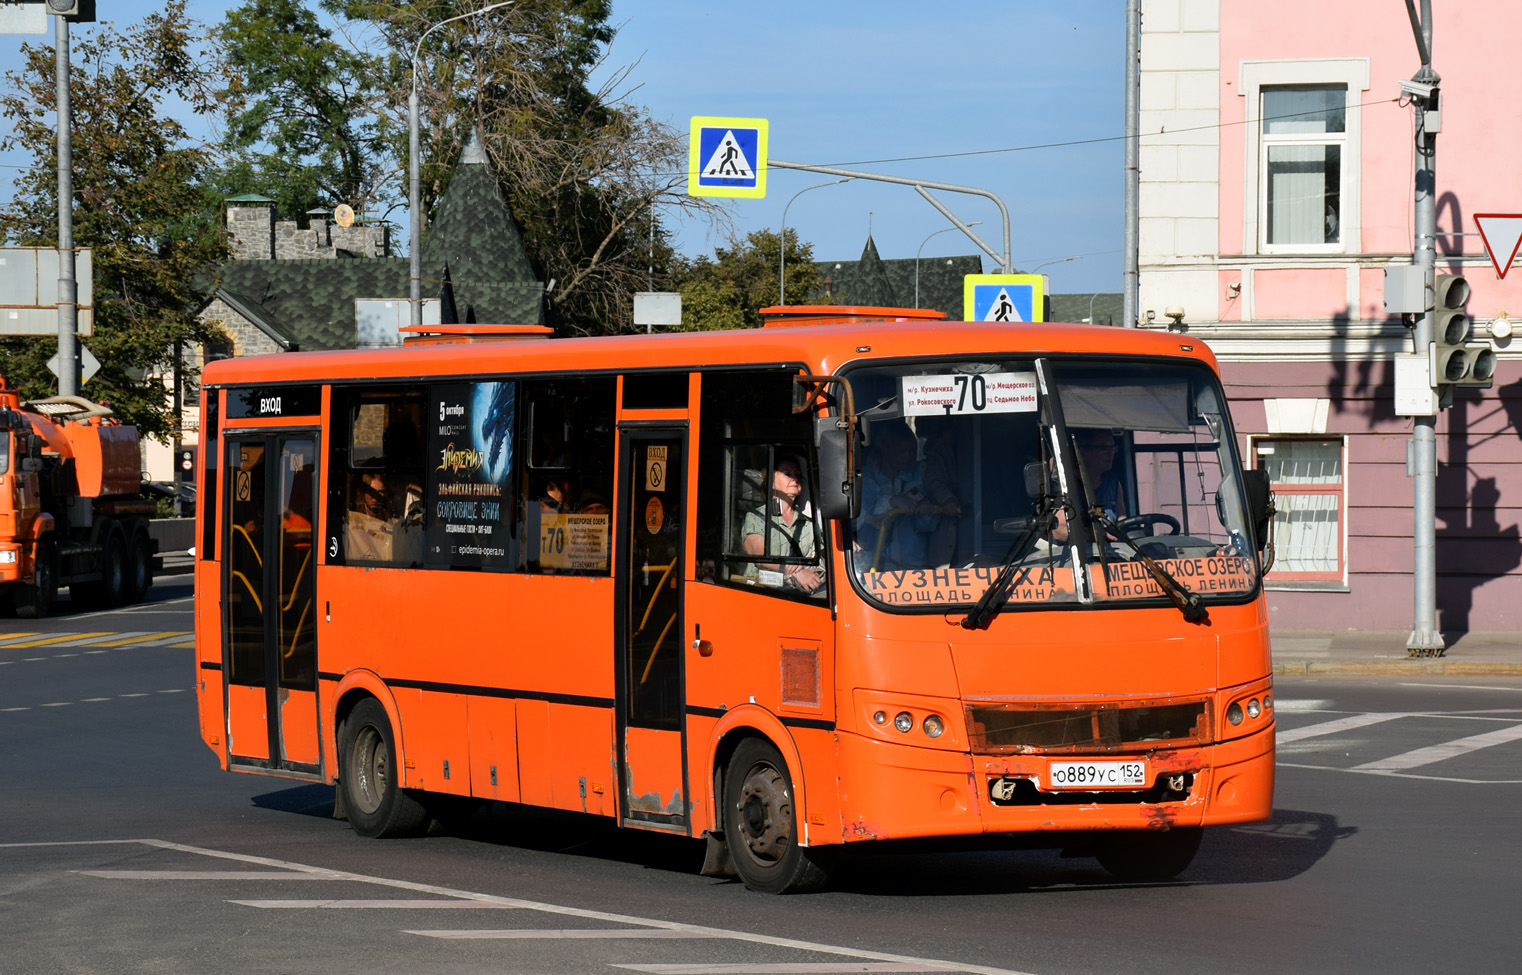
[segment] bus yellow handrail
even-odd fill
[[[262,557],[257,546],[253,541],[246,529],[239,525],[233,525],[232,527],[235,532],[242,534],[247,542],[260,566],[262,567]]]
[[[669,565],[663,567],[655,566],[650,568],[663,569],[662,574],[653,591],[649,603],[639,626],[635,631],[635,635],[643,631],[655,606],[660,593],[667,579],[675,568],[679,559],[674,559]]]
[[[234,570],[232,574],[234,578],[240,579],[248,590],[249,594],[254,600],[256,605],[256,609],[262,614],[262,602],[246,576],[240,571]]]
[[[296,578],[292,583],[289,602],[282,608],[282,612],[286,612],[293,606],[299,591],[300,581],[307,567],[311,560],[312,550],[308,547],[306,555],[299,570]]]
[[[674,613],[661,632],[652,650],[641,677],[640,683],[644,684],[648,677],[656,656],[663,642],[676,620],[676,615]]]

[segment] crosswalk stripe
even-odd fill
[[[4,637],[0,637],[0,649],[3,649],[10,644],[10,641],[17,640],[39,635],[38,632],[23,632],[21,633],[15,633]]]
[[[477,909],[494,910],[517,909],[514,905],[460,899],[456,900],[436,899],[370,899],[366,900],[232,900],[228,903],[265,909]]]
[[[40,639],[6,644],[0,648],[7,649],[35,647],[54,645],[75,645],[91,638],[110,636],[115,631],[96,631],[98,632],[64,634]]]
[[[1276,743],[1294,742],[1308,738],[1340,733],[1408,716],[1405,712],[1382,712],[1357,714],[1316,724],[1293,729],[1276,729]]]
[[[606,939],[639,939],[644,940],[721,938],[725,935],[691,931],[655,928],[622,928],[618,929],[514,929],[484,930],[409,930],[405,933],[448,940],[499,940],[532,939],[599,940]]]
[[[84,645],[100,647],[114,647],[177,639],[190,634],[191,631],[160,631],[154,632],[140,631],[117,634],[119,638],[108,641],[93,641]]]
[[[1481,749],[1522,739],[1522,723],[1441,744],[1420,748],[1397,755],[1352,767],[1358,771],[1396,771],[1431,764]]]

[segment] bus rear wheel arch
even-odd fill
[[[722,826],[731,864],[739,877],[751,890],[767,893],[800,893],[820,889],[828,879],[828,872],[818,852],[801,845],[792,781],[784,757],[768,740],[749,736],[736,746],[724,773]]]
[[[418,835],[429,824],[429,816],[423,805],[407,790],[399,787],[400,771],[394,733],[384,707],[375,699],[367,697],[356,704],[343,723],[339,743],[339,787],[344,810],[353,829],[361,836],[380,838]]]

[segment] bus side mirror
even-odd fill
[[[1242,470],[1242,481],[1248,517],[1252,524],[1257,551],[1262,552],[1267,542],[1269,524],[1275,513],[1268,472],[1262,468]]]
[[[847,429],[841,429],[834,417],[817,417],[815,421],[815,442],[817,450],[819,481],[818,509],[823,517],[828,520],[856,518],[860,508],[861,489],[860,458]]]

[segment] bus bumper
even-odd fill
[[[1050,782],[1050,762],[1078,760],[1114,761],[1117,755],[981,755],[889,743],[841,732],[841,817],[844,842],[913,838],[1120,829],[1157,829],[1261,821],[1271,815],[1274,774],[1274,732],[1271,726],[1249,736],[1212,746],[1161,750],[1125,759],[1145,758],[1150,782],[1186,781],[1186,788],[1155,801],[1143,801],[1135,791],[1042,791],[1040,783]],[[995,801],[994,782],[1027,779],[1032,784],[1011,801]]]

